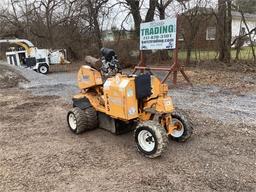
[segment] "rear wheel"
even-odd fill
[[[189,139],[191,136],[193,132],[193,128],[190,121],[180,112],[176,111],[175,111],[170,115],[172,116],[172,120],[174,125],[178,127],[177,128],[173,130],[174,131],[170,134],[171,138],[172,139],[179,142],[183,142]]]
[[[135,141],[137,145],[138,150],[145,156],[149,158],[154,158],[159,156],[163,153],[167,146],[168,142],[168,138],[165,130],[161,125],[156,122],[152,121],[147,121],[138,125],[136,129],[135,130]]]
[[[87,130],[90,130],[96,128],[98,123],[97,114],[97,113],[93,107],[90,107],[83,110],[77,107],[74,108],[68,112],[67,116],[67,120],[69,127],[72,132],[76,134],[80,134]]]
[[[43,74],[47,74],[49,71],[49,66],[46,64],[40,64],[37,70],[39,73]]]

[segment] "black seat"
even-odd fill
[[[150,91],[152,90],[151,83],[151,75],[149,74],[142,74],[135,77],[135,82],[136,96],[138,100],[146,99],[146,98],[151,96],[152,92]]]

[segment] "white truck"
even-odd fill
[[[6,53],[7,60],[8,64],[25,67],[30,68],[38,72],[44,74],[48,74],[50,65],[69,63],[65,58],[65,51],[64,49],[60,50],[54,50],[54,51],[47,49],[39,49],[36,47],[29,41],[25,39],[2,39],[4,40],[0,40],[0,43],[4,43],[15,44],[19,46],[10,48]]]

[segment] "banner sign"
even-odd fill
[[[177,20],[178,19],[174,18],[173,19],[169,19],[156,21],[144,23],[141,23],[140,28],[140,50],[164,49],[175,49],[176,47],[176,36]]]

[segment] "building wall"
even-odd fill
[[[200,26],[199,28],[193,44],[193,49],[208,50],[216,50],[218,45],[217,35],[217,21],[215,17],[216,16],[204,15],[198,15],[197,18],[200,22]],[[189,38],[191,32],[191,28],[188,22],[184,16],[180,16],[179,21],[180,19],[179,26],[179,32],[184,34],[185,35],[185,39],[179,41],[179,45],[182,49],[186,49],[186,42]],[[233,39],[238,36],[239,36],[241,28],[245,28],[244,29],[247,34],[247,30],[246,27],[243,22],[241,24],[241,17],[233,17],[232,20],[232,39]],[[206,38],[207,34],[207,28],[210,27],[214,27],[216,28],[216,32],[215,39],[208,39]],[[254,20],[254,18],[247,19],[247,24],[250,30],[254,29],[256,26],[256,15]],[[256,43],[256,32],[251,35],[253,39]],[[201,18],[204,17],[206,18]]]
[[[241,23],[241,18],[233,18],[232,21],[232,36],[233,38],[239,36],[240,32],[240,29],[242,28],[246,29],[245,30],[247,34],[247,30],[245,25],[242,21]],[[255,28],[256,26],[256,17],[255,20],[251,19],[247,19],[247,21],[246,21],[249,28],[249,30],[251,30]],[[253,34],[253,38],[256,42],[256,36],[254,32]]]
[[[198,14],[197,18],[193,18],[193,19],[195,23],[199,22],[199,28],[195,37],[194,40],[192,47],[193,49],[210,50],[216,49],[217,45],[216,37],[217,33],[215,36],[215,39],[212,39],[210,40],[206,38],[207,32],[207,28],[210,27],[215,27],[216,29],[216,20],[214,16],[208,15],[203,16],[199,15]],[[183,49],[186,49],[187,44],[190,38],[192,27],[195,27],[195,25],[190,25],[188,20],[183,16],[182,15],[179,19],[179,33],[183,33],[185,37],[184,40],[180,40],[179,42],[179,46]],[[198,19],[198,21],[195,20]],[[203,18],[200,17],[205,17]]]
[[[240,36],[239,35],[240,33],[241,19],[232,19],[232,37]]]

